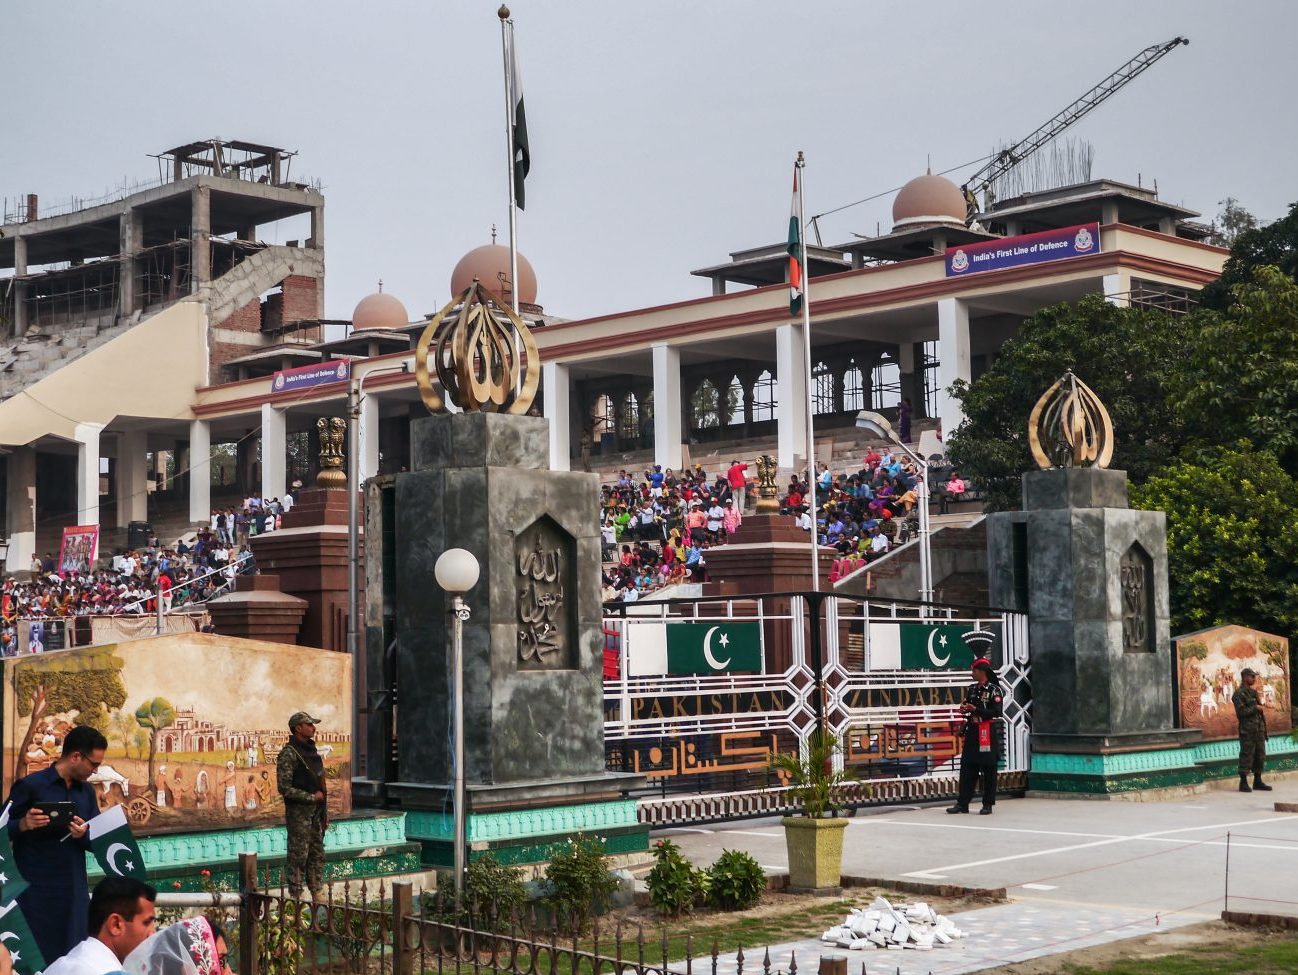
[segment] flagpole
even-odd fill
[[[804,152],[799,151],[795,163],[795,172],[798,176],[797,183],[797,201],[799,238],[801,253],[803,333],[807,420],[806,428],[809,477],[809,495],[811,503],[811,543],[813,591],[819,591],[819,549],[817,523],[817,478],[814,439],[814,404],[809,287],[809,272],[804,217],[804,191],[802,175],[805,164]]]
[[[514,80],[512,68],[513,27],[509,8],[502,4],[498,11],[502,32],[502,50],[505,85],[507,155],[509,200],[510,305],[516,315],[519,311],[518,286],[518,266],[516,241],[517,233],[517,206],[515,181],[514,110]]]

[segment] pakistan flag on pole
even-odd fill
[[[91,849],[106,876],[122,876],[147,881],[147,873],[140,850],[130,830],[124,808],[117,804],[89,821],[89,834]]]

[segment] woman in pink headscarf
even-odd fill
[[[129,975],[231,975],[223,932],[218,928],[214,928],[204,916],[185,919],[159,931],[136,948],[123,962],[123,970]]]

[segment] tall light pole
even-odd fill
[[[888,420],[877,412],[863,410],[858,413],[855,426],[889,441],[907,454],[918,466],[919,483],[920,561],[921,578],[920,589],[921,602],[931,603],[934,597],[930,539],[928,467],[927,461],[912,450],[897,436]]]
[[[353,758],[353,778],[359,772],[360,746],[360,708],[359,690],[363,683],[361,646],[359,637],[361,613],[359,593],[359,524],[358,497],[360,489],[359,478],[359,424],[364,381],[377,376],[394,373],[409,373],[409,363],[403,362],[400,366],[371,370],[349,381],[347,418],[348,428],[348,607],[347,648],[352,664],[352,705],[351,747]]]
[[[478,582],[480,567],[475,555],[464,549],[454,548],[443,552],[435,562],[434,573],[438,585],[451,596],[451,663],[453,694],[454,827],[453,833],[456,906],[458,911],[464,889],[466,858],[466,828],[464,750],[464,707],[463,624],[470,618],[470,611],[462,596]]]

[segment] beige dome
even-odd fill
[[[474,249],[464,255],[453,270],[451,281],[451,295],[459,295],[477,278],[487,289],[508,299],[506,283],[510,276],[510,254],[508,246],[489,244]],[[536,305],[537,282],[534,270],[523,254],[518,253],[518,297],[520,305]]]
[[[899,191],[893,205],[894,231],[929,224],[964,224],[966,209],[964,197],[959,187],[944,177],[927,174],[911,180]]]
[[[402,302],[391,294],[380,291],[364,297],[354,309],[352,320],[353,331],[368,329],[392,329],[405,327],[410,321],[407,311]]]

